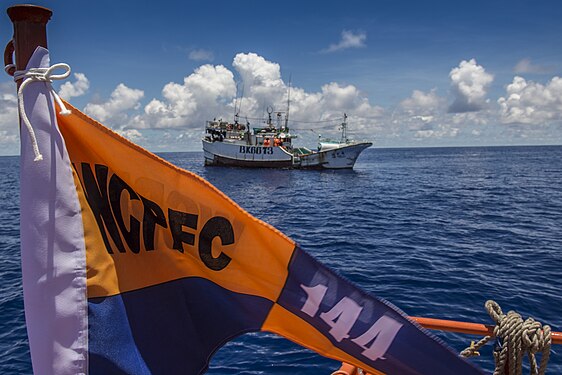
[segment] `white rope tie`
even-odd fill
[[[44,82],[47,86],[48,89],[52,94],[55,100],[61,109],[60,114],[63,115],[67,115],[71,113],[65,106],[59,96],[53,88],[51,84],[52,81],[66,79],[70,74],[71,70],[69,65],[64,63],[57,63],[48,68],[32,68],[26,71],[16,71],[14,74],[14,81],[24,79],[18,90],[18,104],[21,117],[29,133],[35,157],[34,161],[44,160],[42,154],[40,153],[35,132],[25,111],[23,93],[24,88],[31,82]],[[66,71],[62,74],[53,74],[53,71],[60,68]]]
[[[10,70],[14,69],[15,71],[16,67],[15,64],[9,64],[4,66],[6,67],[4,68],[6,73],[10,75]]]

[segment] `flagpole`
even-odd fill
[[[15,54],[15,58],[16,70],[25,70],[28,62],[36,48],[39,46],[47,48],[47,37],[46,26],[51,17],[52,13],[50,9],[35,5],[23,4],[21,5],[15,5],[7,9],[7,13],[11,20],[14,27],[13,46]],[[6,66],[11,56],[5,54],[5,60]]]

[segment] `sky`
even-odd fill
[[[296,1],[134,1],[34,1],[54,11],[47,28],[51,63],[68,62],[73,72],[67,81],[53,84],[58,93],[76,107],[135,142],[155,152],[176,151],[200,151],[205,121],[215,118],[233,120],[237,108],[241,118],[257,126],[270,106],[276,111],[285,111],[290,91],[290,126],[298,137],[294,144],[314,146],[319,136],[335,136],[344,113],[348,114],[348,128],[353,139],[373,141],[376,147],[428,147],[562,144],[562,0],[412,1],[398,0]],[[19,136],[15,84],[7,74],[0,75],[0,155],[19,154]],[[7,43],[14,30],[6,13],[0,19],[0,32]],[[0,0],[3,10],[16,3]]]

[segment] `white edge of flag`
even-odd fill
[[[21,253],[25,314],[34,374],[54,374],[58,375],[87,374],[88,330],[86,275],[86,256],[81,209],[73,179],[72,168],[63,137],[58,128],[52,94],[44,82],[31,82],[24,90],[25,110],[36,133],[38,145],[44,159],[35,163],[29,133],[21,126],[20,193]],[[26,69],[37,67],[49,68],[49,53],[45,48],[37,47]]]

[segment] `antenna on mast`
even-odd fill
[[[242,87],[242,91],[239,103],[238,104],[238,109],[235,115],[236,121],[238,120],[239,115],[241,111],[241,107],[244,96],[245,85],[243,83]]]
[[[292,79],[292,75],[290,75],[289,82],[288,90],[287,103],[287,109],[285,119],[285,131],[288,132],[289,130],[288,124],[290,108],[290,95]]]
[[[238,88],[239,84],[237,82],[236,87],[236,94],[234,106],[234,117],[235,119],[237,115],[237,111],[238,95]]]
[[[238,96],[235,101],[234,112],[234,117],[236,123],[237,121],[241,110],[241,106],[244,95],[244,89],[245,87],[243,83],[242,86],[242,91],[239,102],[238,100]]]
[[[347,115],[348,114],[344,113],[343,121],[341,125],[342,134],[340,143],[346,143],[348,142],[347,133]]]

